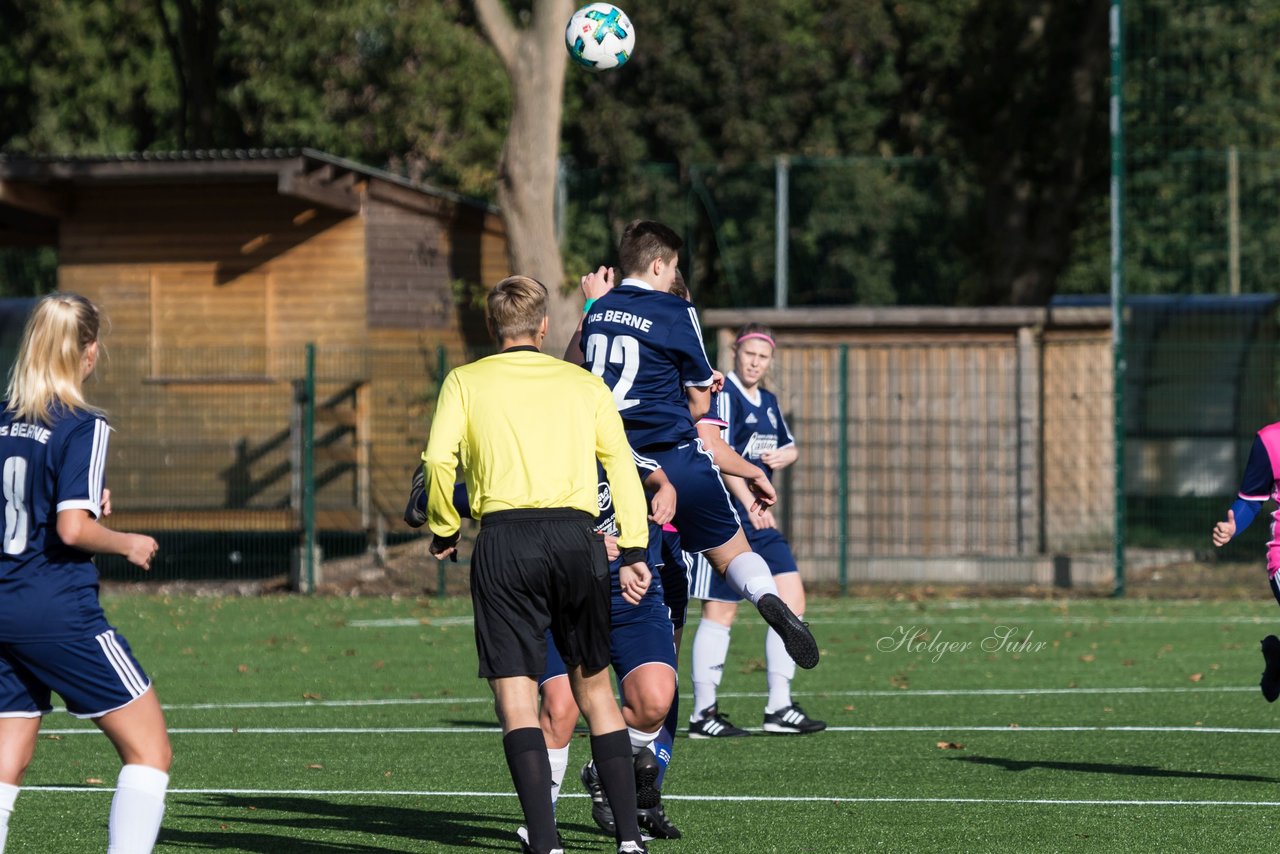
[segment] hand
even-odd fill
[[[775,504],[777,500],[776,491],[765,473],[757,469],[757,475],[746,480],[747,486],[756,499],[751,508],[753,510],[758,509],[762,510]]]
[[[619,571],[619,578],[623,599],[633,605],[638,605],[647,591],[651,580],[651,574],[647,564],[642,561],[632,564],[623,565]]]
[[[430,553],[440,562],[447,558],[457,563],[457,544],[459,536],[456,532],[446,538],[434,533],[428,548]]]
[[[648,518],[659,525],[663,525],[673,520],[676,507],[677,497],[675,487],[669,482],[665,482],[653,495],[650,500],[650,507],[651,511]]]
[[[761,507],[757,511],[748,513],[748,517],[755,529],[760,530],[777,528],[776,520],[771,509]]]
[[[104,488],[102,492],[101,507],[101,516],[104,517],[111,515],[111,506],[110,491],[108,488]]]
[[[712,379],[712,383],[710,387],[710,392],[713,394],[719,393],[723,388],[725,380],[725,375],[721,372],[713,368]]]
[[[775,471],[784,468],[794,462],[798,456],[798,451],[794,444],[781,449],[775,449],[763,452],[760,457],[761,461],[771,469]]]
[[[618,537],[611,535],[604,535],[604,542],[607,556],[609,561],[613,561],[619,557],[621,552],[618,546]]]
[[[129,541],[125,557],[130,563],[145,570],[149,570],[153,559],[158,551],[158,543],[151,537],[139,534],[127,534]]]
[[[1220,521],[1215,524],[1212,533],[1212,541],[1216,547],[1221,547],[1231,540],[1234,536],[1236,532],[1236,524],[1233,510],[1229,510],[1225,521]]]
[[[598,270],[581,277],[580,286],[585,300],[597,299],[609,292],[614,286],[615,272],[613,268],[601,266]]]

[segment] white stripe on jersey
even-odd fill
[[[717,397],[718,416],[725,426],[720,430],[721,436],[725,443],[733,446],[730,435],[731,400],[731,395],[724,393],[719,393]]]
[[[130,658],[120,646],[116,640],[114,631],[109,630],[95,637],[109,662],[132,697],[136,698],[146,691],[147,685],[144,679],[134,666]]]
[[[94,424],[94,435],[88,473],[88,494],[91,501],[100,508],[102,501],[102,492],[104,483],[109,429],[104,419],[96,418]],[[94,516],[101,515],[99,510]]]
[[[700,345],[703,357],[707,364],[710,365],[710,361],[706,353],[705,343],[703,340],[701,328],[695,307],[689,306],[687,311],[690,321]],[[714,372],[705,382],[697,383],[686,383],[686,385],[702,386],[711,383],[714,378]]]

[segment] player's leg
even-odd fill
[[[550,852],[558,845],[552,804],[550,798],[551,774],[546,741],[541,728],[537,704],[538,682],[527,676],[508,677],[490,677],[489,683],[494,695],[498,719],[503,732],[503,749],[513,783],[524,814],[529,837],[526,849],[537,852]]]
[[[143,854],[152,850],[163,818],[172,754],[163,712],[153,688],[148,688],[146,692],[125,706],[95,718],[94,722],[111,740],[123,764],[110,810],[108,854]]]
[[[796,670],[795,662],[788,653],[782,639],[771,627],[766,636],[765,650],[768,697],[764,711],[763,728],[766,732],[786,734],[807,734],[822,731],[827,727],[825,721],[813,719],[793,700],[791,689]],[[799,618],[805,613],[805,593],[799,571],[791,571],[775,576],[780,596]]]
[[[546,743],[552,778],[551,791],[553,810],[556,806],[568,763],[569,747],[577,721],[580,715],[568,681],[567,669],[548,630],[547,635],[547,667],[539,683],[540,704],[539,719]]]
[[[33,717],[0,717],[0,854],[4,851],[8,833],[9,820],[15,808],[16,801],[25,772],[34,755],[41,718],[37,715]]]
[[[589,727],[593,764],[615,819],[615,838],[620,843],[631,842],[639,844],[641,837],[635,814],[635,784],[629,736],[620,710],[614,697],[611,680],[606,670],[586,671],[581,664],[569,664],[569,676],[575,699]]]
[[[1263,639],[1261,646],[1265,667],[1260,682],[1260,687],[1265,699],[1269,702],[1275,702],[1280,696],[1280,639],[1275,635],[1268,635]],[[1269,572],[1269,585],[1279,605],[1280,603],[1280,573]]]
[[[727,587],[720,576],[716,575],[711,579],[711,589],[704,595],[717,598],[704,599],[702,605],[702,618],[695,633],[692,648],[692,679],[694,687],[694,699],[688,732],[690,738],[709,738],[740,737],[748,735],[747,731],[731,723],[727,715],[719,709],[717,696],[730,643],[731,629],[737,610],[737,603],[726,599],[736,597]]]

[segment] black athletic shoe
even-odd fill
[[[639,825],[643,833],[652,838],[663,839],[679,839],[682,835],[680,831],[668,818],[660,801],[654,807],[638,810],[637,817]]]
[[[727,715],[720,713],[716,703],[701,711],[701,719],[690,723],[688,732],[689,738],[696,739],[749,736],[749,732],[734,725],[729,721]]]
[[[593,763],[589,762],[583,766],[580,775],[580,779],[591,798],[592,804],[592,818],[600,829],[610,835],[616,835],[616,823],[612,810],[606,797],[596,769]]]
[[[1273,635],[1269,635],[1261,641],[1261,647],[1265,662],[1265,669],[1262,674],[1260,685],[1264,698],[1269,702],[1275,702],[1280,695],[1280,639]]]
[[[781,598],[773,594],[764,594],[756,605],[760,614],[770,627],[774,629],[783,640],[786,651],[800,668],[809,669],[815,668],[819,661],[819,652],[818,647],[807,625],[796,616]]]
[[[634,762],[635,784],[638,809],[646,809],[656,806],[660,799],[660,792],[656,787],[657,780],[660,772],[659,764],[653,752],[648,748],[642,748],[635,756]]]
[[[517,835],[520,841],[522,854],[537,854],[530,845],[527,828],[522,825],[517,830]],[[565,847],[563,839],[557,829],[557,847],[551,850],[550,854],[564,854]]]
[[[825,729],[827,725],[825,721],[817,720],[809,717],[797,703],[772,713],[765,712],[763,723],[763,728],[765,732],[785,734],[806,734],[819,732]]]

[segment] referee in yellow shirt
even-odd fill
[[[603,539],[592,532],[598,509],[597,457],[603,465],[613,492],[622,552],[621,584],[624,598],[637,604],[649,586],[650,572],[644,561],[648,535],[646,501],[613,396],[600,378],[575,365],[539,352],[548,327],[546,287],[530,277],[514,276],[501,281],[488,296],[487,322],[501,352],[451,371],[442,385],[424,458],[431,551],[440,560],[455,553],[461,519],[452,501],[457,466],[462,466],[474,516],[482,522],[470,568],[480,677],[487,678],[494,693],[506,757],[528,826],[527,853],[552,854],[560,851],[551,798],[551,772],[537,709],[537,681],[546,666],[545,634],[548,627],[566,664],[573,692],[591,733],[591,752],[616,819],[618,852],[645,852],[636,820],[634,773],[630,741],[606,668],[610,662],[610,574]]]

